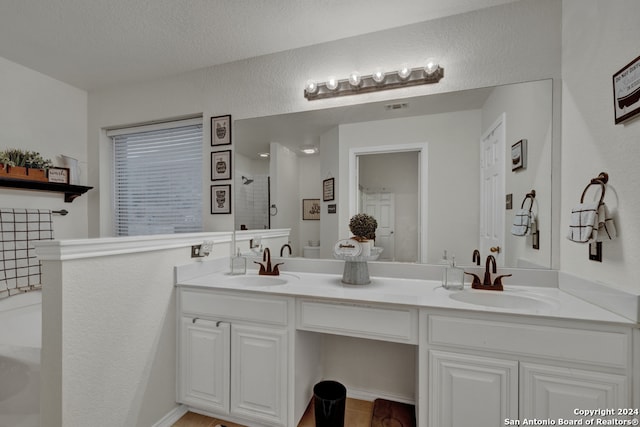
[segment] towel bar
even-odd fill
[[[595,178],[591,179],[589,183],[585,188],[581,196],[580,203],[584,203],[584,197],[586,193],[590,186],[595,185],[600,185],[601,189],[602,189],[600,197],[599,203],[602,203],[604,199],[606,189],[606,185],[609,177],[607,172],[602,172]]]
[[[531,192],[526,194],[521,204],[521,209],[524,209],[524,205],[527,199],[531,200],[530,201],[529,212],[531,212],[533,205],[534,200],[536,195],[536,191],[535,190],[531,190]]]

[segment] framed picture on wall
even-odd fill
[[[211,117],[211,146],[228,145],[232,143],[231,136],[231,115],[226,115],[222,116]]]
[[[323,181],[323,201],[331,201],[335,199],[334,188],[335,183],[335,179],[333,178],[329,178],[324,180]]]
[[[517,171],[515,170],[526,168],[527,141],[526,139],[523,139],[512,145],[511,151],[512,171]]]
[[[70,168],[53,167],[49,168],[47,172],[48,182],[68,184],[70,183]]]
[[[302,211],[303,220],[320,220],[320,199],[303,199]]]
[[[225,184],[223,185],[211,185],[211,214],[231,214],[231,184]]]
[[[638,57],[613,75],[614,106],[615,124],[618,124],[640,113],[640,57]]]
[[[227,150],[223,151],[211,152],[211,181],[223,180],[227,180],[231,179],[231,173],[232,169],[231,164],[231,150]]]

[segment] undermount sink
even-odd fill
[[[449,298],[461,302],[475,305],[511,309],[550,309],[556,306],[553,301],[549,301],[543,300],[538,297],[528,295],[511,293],[507,291],[465,290],[466,291],[454,292],[449,295]]]
[[[265,275],[248,275],[242,275],[232,276],[229,280],[236,284],[240,284],[248,286],[266,286],[283,285],[288,283],[291,279],[295,279],[296,277],[292,275],[286,274],[288,275],[271,276]]]

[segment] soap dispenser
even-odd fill
[[[237,248],[237,255],[231,258],[231,275],[239,275],[246,274],[246,258],[242,256],[239,248]]]
[[[447,270],[450,266],[450,262],[448,258],[447,257],[447,252],[448,251],[444,250],[443,257],[439,260],[438,264],[443,266],[442,277],[442,286],[446,288],[447,278]]]
[[[443,288],[450,290],[464,290],[464,270],[461,268],[456,266],[455,259],[455,255],[452,258],[451,264],[447,267],[445,269],[443,281]]]

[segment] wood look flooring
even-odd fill
[[[372,418],[373,408],[373,402],[347,398],[345,413],[345,426],[352,427],[370,427]],[[221,424],[227,427],[247,427],[242,425],[236,424],[194,413],[188,412],[179,420],[172,427],[216,427]],[[297,427],[315,427],[315,422],[312,403],[310,403],[305,412]]]

